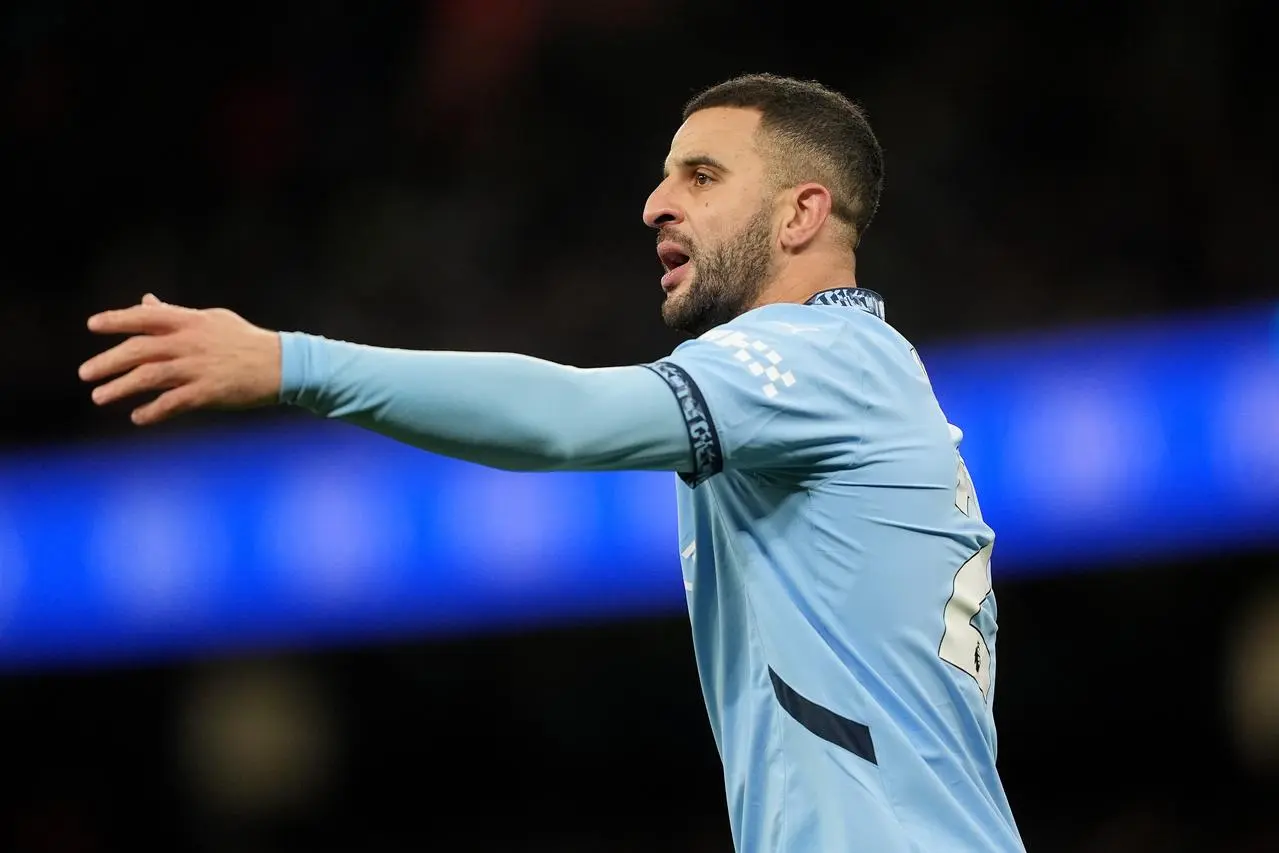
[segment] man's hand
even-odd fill
[[[131,420],[138,425],[154,424],[185,412],[205,408],[244,408],[276,403],[281,383],[281,351],[278,334],[253,325],[227,309],[193,309],[164,303],[148,293],[138,306],[98,313],[88,319],[88,329],[97,334],[125,334],[131,337],[85,362],[79,369],[80,378],[89,383],[117,377],[93,389],[92,399],[100,406],[142,393],[161,392],[157,398],[133,410]]]

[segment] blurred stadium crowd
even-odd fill
[[[331,2],[173,8],[64,2],[16,3],[4,14],[7,198],[19,215],[6,233],[4,361],[25,366],[5,376],[5,431],[17,440],[103,429],[112,419],[92,418],[66,368],[91,347],[77,321],[87,310],[134,300],[149,288],[173,301],[231,307],[261,323],[395,345],[525,351],[584,365],[652,359],[675,342],[656,320],[658,267],[639,217],[685,100],[697,87],[749,68],[806,74],[842,88],[867,107],[887,152],[889,173],[882,211],[859,255],[861,283],[886,294],[893,321],[912,339],[950,338],[1240,302],[1266,294],[1279,249],[1268,234],[1276,131],[1261,3],[1074,4],[1009,10],[912,1],[859,8],[849,27],[814,26],[812,16],[763,3],[552,0],[442,0],[361,7]]]
[[[7,453],[127,434],[123,411],[95,412],[73,371],[97,345],[82,332],[86,314],[154,292],[170,302],[230,307],[260,324],[391,346],[517,351],[585,366],[649,361],[678,343],[659,321],[658,266],[640,216],[686,98],[697,88],[742,71],[766,70],[821,79],[864,104],[887,152],[885,201],[859,252],[859,282],[886,296],[889,321],[920,344],[1256,304],[1276,295],[1279,243],[1273,236],[1279,83],[1261,2],[954,4],[909,0],[827,12],[806,5],[718,0],[434,0],[412,3],[118,4],[17,0],[0,11],[0,138],[10,223],[1,236],[0,435]],[[90,853],[157,837],[171,849],[212,850],[728,850],[716,759],[702,718],[683,621],[674,617],[628,633],[613,626],[560,634],[120,672],[7,676],[0,689],[13,795],[0,814],[4,849]],[[1065,611],[1063,601],[1106,600],[1111,637],[1051,646],[1056,660],[1087,654],[1102,677],[1084,696],[1044,698],[1066,688],[1008,644],[1006,680],[1008,791],[1032,852],[1279,851],[1274,756],[1243,769],[1219,705],[1186,694],[1229,678],[1219,660],[1232,641],[1273,671],[1277,638],[1267,619],[1228,641],[1236,600],[1202,586],[1218,570],[1232,590],[1275,577],[1273,551],[1243,566],[1164,566],[1156,607],[1142,581],[1089,577],[1000,590],[1001,613],[1024,631]],[[1188,621],[1223,631],[1196,650],[1192,672],[1165,658],[1158,637]],[[1095,756],[1066,767],[1053,740],[1081,749],[1103,729]],[[1117,777],[1173,787],[1124,790]],[[1116,771],[1128,761],[1149,762],[1150,774]],[[1184,725],[1211,714],[1212,736]],[[688,777],[711,787],[686,800]],[[639,681],[642,707],[623,701]]]

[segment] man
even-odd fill
[[[163,393],[132,412],[136,424],[151,424],[191,409],[286,402],[349,421],[430,451],[500,468],[523,470],[670,470],[678,473],[679,547],[702,686],[724,769],[733,838],[739,851],[1010,851],[1023,849],[995,767],[994,691],[996,611],[988,573],[993,534],[985,522],[950,428],[911,345],[883,321],[882,299],[855,284],[855,250],[876,209],[882,181],[881,149],[860,109],[818,84],[753,74],[714,86],[690,101],[643,219],[657,232],[666,323],[697,336],[651,365],[582,370],[516,355],[389,350],[261,329],[222,309],[198,311],[143,298],[144,304],[91,317],[91,331],[132,336],[80,367],[84,381],[115,378],[92,391],[99,405],[151,390]]]

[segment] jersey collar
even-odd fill
[[[869,289],[858,287],[840,287],[820,291],[808,299],[804,304],[809,305],[832,305],[861,308],[883,320],[885,316],[884,299],[879,294]]]

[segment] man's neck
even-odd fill
[[[856,287],[855,264],[825,265],[819,268],[802,268],[798,265],[792,264],[764,288],[753,307],[776,303],[805,303],[816,293],[840,287]]]

